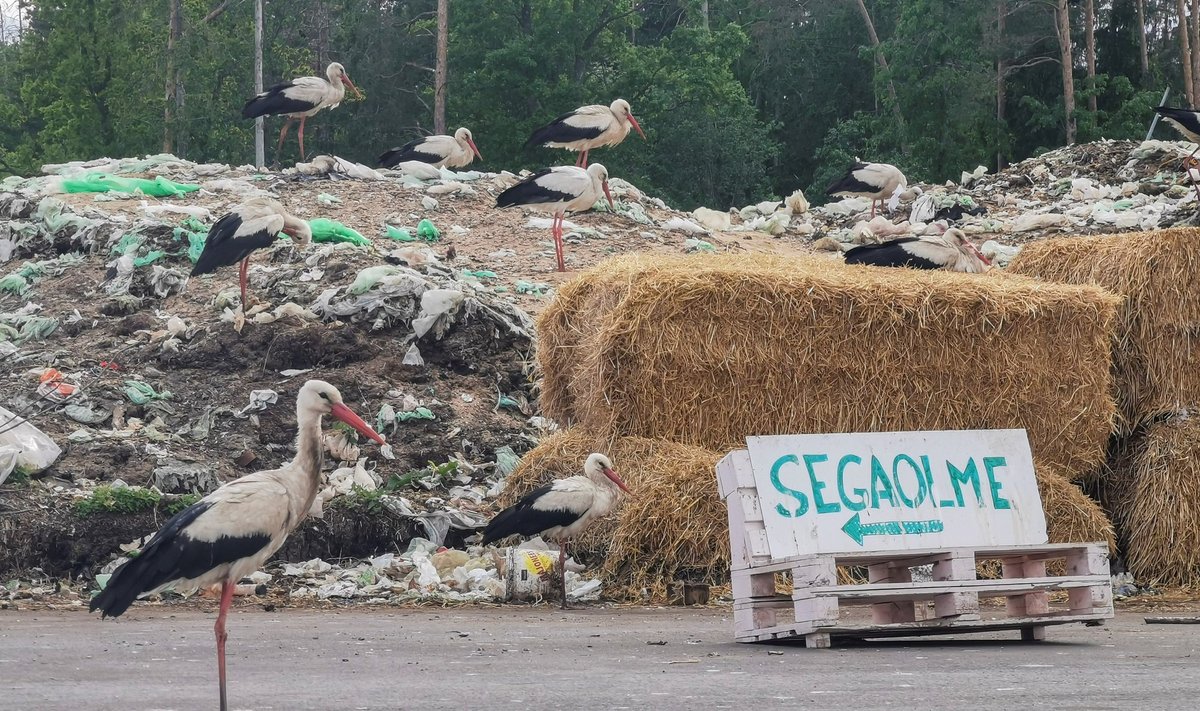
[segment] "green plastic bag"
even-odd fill
[[[419,223],[417,229],[417,236],[421,239],[428,242],[436,242],[440,237],[440,232],[429,219],[422,219]]]
[[[151,264],[164,256],[164,252],[160,250],[153,250],[142,256],[134,259],[133,262],[135,267],[143,267]]]
[[[28,290],[30,286],[29,281],[17,272],[6,276],[0,279],[0,292],[8,292],[19,296],[25,294]]]
[[[412,242],[416,240],[407,229],[397,228],[390,225],[385,225],[386,237],[397,240],[407,242]]]
[[[142,236],[136,233],[125,233],[112,248],[112,252],[116,254],[123,255],[127,254],[131,249],[136,250],[141,244],[143,240]]]
[[[348,242],[357,246],[370,246],[371,241],[358,232],[336,221],[323,218],[317,218],[309,222],[314,242],[328,243],[339,242]]]
[[[187,217],[181,224],[173,229],[173,237],[175,241],[182,241],[185,237],[188,244],[186,254],[191,263],[197,263],[205,245],[209,228],[199,221],[192,217]]]
[[[164,400],[172,398],[172,394],[170,391],[156,392],[153,387],[146,383],[140,381],[128,380],[125,383],[124,393],[134,404],[143,405],[155,400]]]
[[[140,192],[148,196],[161,197],[177,196],[199,190],[199,185],[176,183],[158,175],[154,180],[132,178],[123,178],[101,173],[88,173],[82,179],[64,180],[62,184],[63,190],[68,193],[103,193],[111,191],[126,193]]]
[[[412,411],[406,411],[395,413],[396,420],[400,422],[405,422],[413,420],[434,420],[437,418],[432,411],[427,408],[422,406]]]

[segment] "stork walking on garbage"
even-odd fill
[[[585,461],[584,474],[557,480],[532,491],[515,504],[496,515],[484,530],[482,544],[487,545],[511,535],[531,536],[540,535],[560,544],[559,568],[562,576],[562,607],[566,608],[565,564],[568,541],[614,508],[621,491],[630,493],[624,481],[614,469],[607,456],[594,452]]]
[[[139,595],[171,587],[192,588],[221,584],[220,608],[215,626],[220,690],[220,709],[227,711],[225,660],[226,618],[237,581],[256,570],[283,545],[288,536],[307,515],[317,494],[323,455],[322,417],[327,414],[382,445],[385,440],[347,406],[338,390],[328,382],[310,379],[299,389],[296,405],[298,428],[295,459],[280,469],[256,472],[227,483],[169,519],[137,556],[115,570],[106,587],[90,602],[90,611],[101,610],[103,617],[122,615]]]
[[[847,195],[871,198],[871,218],[875,217],[876,203],[879,202],[881,210],[885,201],[896,196],[907,187],[907,179],[897,167],[889,164],[856,162],[845,174],[830,184],[826,191],[826,195]]]
[[[300,122],[298,131],[300,155],[301,159],[305,159],[304,138],[305,120],[325,108],[334,108],[344,100],[347,85],[361,99],[362,93],[353,83],[342,64],[335,62],[328,65],[325,78],[311,76],[298,78],[271,87],[248,101],[242,111],[243,118],[250,119],[262,116],[282,115],[287,117],[281,130],[277,146],[277,156],[281,149],[291,122],[298,118]]]
[[[566,212],[578,212],[592,208],[602,196],[606,198],[610,208],[615,210],[608,184],[608,172],[602,164],[592,164],[585,169],[571,166],[560,166],[544,169],[529,176],[497,196],[496,206],[500,208],[522,205],[553,214],[552,232],[554,240],[558,272],[566,272],[562,239],[562,222]]]
[[[267,198],[253,198],[237,206],[229,213],[218,220],[209,231],[202,251],[190,275],[195,276],[213,272],[221,267],[240,263],[239,278],[242,310],[247,310],[247,276],[249,257],[253,251],[272,245],[281,232],[292,237],[297,247],[303,251],[312,241],[311,228],[307,222],[291,214],[277,201]]]
[[[625,99],[617,99],[610,105],[587,105],[562,115],[534,131],[525,144],[527,148],[539,145],[566,149],[580,153],[575,166],[587,168],[588,151],[593,148],[616,145],[625,140],[632,126],[645,141],[645,134],[632,114],[630,105]]]
[[[394,148],[381,155],[378,160],[379,167],[391,168],[408,161],[416,161],[429,164],[435,167],[461,168],[470,165],[475,157],[483,159],[474,142],[471,130],[461,126],[453,135],[432,135],[412,141],[399,148]]]
[[[877,244],[860,245],[845,253],[846,264],[862,264],[893,267],[908,267],[931,270],[943,270],[970,273],[982,273],[989,268],[990,262],[960,229],[950,228],[944,235],[928,237],[905,237]]]

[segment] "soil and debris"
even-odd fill
[[[468,540],[495,511],[495,499],[520,457],[558,426],[540,415],[532,355],[536,338],[532,318],[571,274],[555,272],[549,215],[493,208],[495,196],[520,178],[510,173],[373,171],[328,155],[277,173],[156,156],[45,165],[43,176],[0,180],[0,402],[63,450],[49,467],[11,463],[0,445],[0,564],[8,600],[29,598],[34,590],[93,590],[96,577],[174,511],[226,481],[288,461],[294,453],[294,393],[307,378],[323,378],[341,389],[349,404],[390,439],[384,450],[341,428],[329,429],[320,510],[300,527],[264,574],[296,596],[394,600],[436,593],[449,599],[505,599],[497,552],[472,551]],[[748,206],[680,212],[614,176],[615,215],[602,204],[565,222],[567,267],[574,272],[621,253],[757,252],[838,254],[854,244],[961,227],[1002,267],[1026,241],[1062,234],[1146,229],[1196,221],[1197,194],[1179,167],[1191,143],[1105,141],[1061,148],[994,174],[964,172],[960,183],[911,190],[872,220],[866,199],[849,198],[814,208],[801,193]],[[188,279],[211,223],[246,197],[272,195],[297,216],[321,222],[326,238],[300,253],[286,238],[251,258],[251,304],[239,304],[236,268]],[[433,580],[424,564],[449,551],[471,557]],[[13,418],[0,410],[0,438],[16,430]],[[593,584],[572,571],[567,582],[577,591]]]

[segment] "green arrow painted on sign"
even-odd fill
[[[864,544],[864,537],[874,535],[891,535],[936,533],[944,531],[944,523],[938,519],[919,521],[892,521],[862,524],[859,513],[855,513],[842,527],[843,531],[861,546]]]

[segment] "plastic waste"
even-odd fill
[[[175,183],[161,176],[151,180],[132,178],[121,178],[103,173],[89,173],[78,179],[67,179],[62,181],[62,190],[67,193],[105,193],[111,191],[126,193],[140,192],[146,195],[157,197],[177,196],[199,190],[199,185]]]
[[[14,471],[29,475],[36,474],[51,466],[61,454],[61,448],[51,439],[28,421],[0,406],[0,484]]]
[[[339,222],[325,218],[317,218],[309,221],[313,242],[326,243],[346,242],[358,246],[370,246],[371,241],[355,230]]]
[[[401,363],[407,365],[420,366],[424,366],[425,362],[416,343],[413,343],[406,352]]]
[[[249,404],[237,414],[243,415],[252,410],[257,411],[265,410],[270,405],[275,404],[278,400],[279,395],[276,391],[268,389],[252,390],[249,396]]]
[[[144,405],[153,401],[171,399],[174,395],[169,391],[156,392],[152,386],[145,382],[133,380],[127,380],[125,383],[124,394],[135,404],[140,405]]]
[[[416,237],[412,236],[408,230],[394,227],[391,225],[385,225],[385,236],[398,241],[411,242],[416,241]]]
[[[428,242],[436,242],[440,237],[440,232],[429,219],[423,219],[418,223],[417,232],[417,236],[421,239]]]
[[[534,283],[523,280],[518,280],[515,285],[516,290],[518,294],[531,294],[540,296],[546,293],[550,287],[548,284]]]
[[[421,310],[417,317],[412,320],[412,328],[418,338],[422,337],[432,331],[435,338],[439,339],[444,336],[455,314],[464,301],[465,296],[461,291],[450,289],[432,289],[424,292],[421,296]]]
[[[693,238],[689,238],[684,241],[684,247],[687,252],[714,252],[715,248],[712,244],[704,240]]]
[[[426,407],[422,406],[410,411],[396,412],[395,417],[396,421],[405,422],[415,420],[436,420],[435,414]]]

